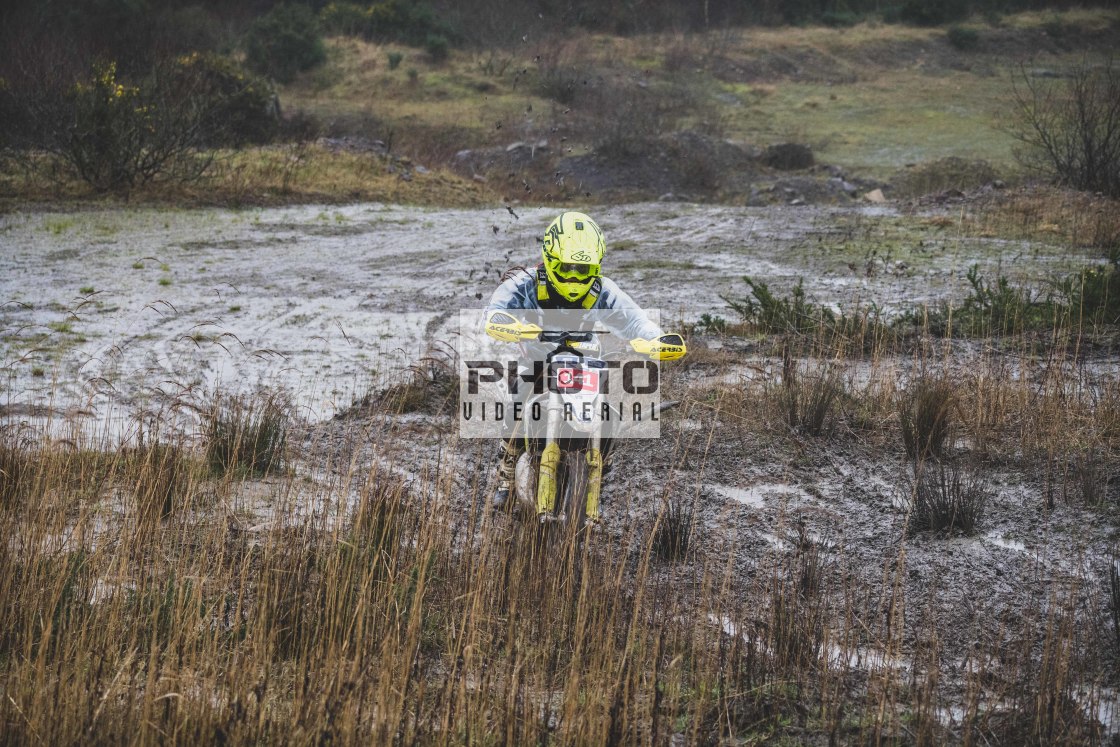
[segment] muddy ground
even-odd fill
[[[0,420],[108,429],[124,438],[136,436],[139,412],[207,402],[215,389],[284,388],[296,403],[309,475],[330,463],[347,470],[376,458],[386,460],[407,479],[436,468],[454,480],[449,499],[464,511],[484,511],[476,497],[492,488],[493,445],[459,439],[450,415],[353,411],[354,402],[407,376],[407,365],[427,355],[452,355],[458,310],[483,304],[507,266],[536,263],[536,239],[554,211],[516,206],[486,210],[450,210],[354,205],[241,211],[91,210],[73,213],[17,213],[0,217]],[[1046,474],[1017,462],[992,460],[984,479],[992,497],[977,537],[905,537],[908,468],[900,440],[842,430],[822,440],[757,426],[766,413],[714,407],[702,394],[714,384],[763,387],[781,376],[782,362],[764,342],[697,335],[691,345],[720,364],[683,366],[671,378],[672,393],[685,402],[664,424],[662,440],[621,446],[605,497],[608,525],[601,542],[620,538],[628,519],[651,522],[666,496],[697,508],[697,553],[687,562],[664,566],[660,572],[686,586],[695,570],[729,560],[737,587],[747,590],[809,543],[819,552],[826,586],[839,606],[854,577],[868,611],[888,602],[896,585],[906,601],[898,650],[882,651],[876,633],[842,655],[851,672],[915,679],[917,645],[938,631],[942,666],[939,719],[951,729],[960,723],[966,698],[964,682],[977,650],[999,647],[1016,623],[1067,601],[1100,626],[1084,633],[1090,642],[1107,627],[1107,587],[1117,528],[1107,515],[1066,500],[1048,504]],[[786,293],[802,277],[811,300],[842,309],[874,302],[887,313],[964,296],[969,265],[1034,282],[1096,261],[1062,247],[1016,241],[962,238],[935,213],[901,214],[894,206],[733,208],[667,202],[593,208],[609,239],[605,271],[644,304],[685,328],[705,314],[736,320],[726,300],[745,295],[744,274]],[[1112,653],[1106,650],[1095,663],[1101,676],[1078,704],[1111,735],[1113,727]],[[850,383],[909,377],[912,359],[841,360],[841,370]],[[1118,360],[1101,353],[1086,368],[1099,383],[1117,379]],[[998,352],[961,347],[960,365],[999,365]],[[264,504],[246,522],[269,518]],[[867,619],[867,630],[876,632],[883,621]],[[1039,373],[1021,363],[1024,377]]]

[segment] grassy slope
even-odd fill
[[[445,65],[432,65],[422,52],[346,39],[331,40],[329,62],[281,92],[288,107],[307,109],[338,127],[363,114],[377,120],[374,132],[392,132],[403,150],[421,158],[442,158],[458,147],[501,145],[569,130],[572,118],[581,114],[579,100],[569,109],[542,96],[539,80],[549,72],[582,71],[592,84],[602,80],[699,91],[709,119],[713,114],[726,137],[756,146],[791,140],[813,144],[820,160],[883,179],[906,165],[952,155],[989,160],[1000,169],[1013,169],[1012,139],[997,127],[1007,104],[1010,76],[1019,63],[1058,68],[1107,49],[1120,27],[1120,13],[1101,11],[1074,11],[1063,14],[1020,14],[993,26],[980,21],[967,24],[980,34],[976,51],[958,52],[947,40],[946,31],[867,23],[849,29],[811,28],[723,31],[702,35],[665,35],[633,38],[583,37],[510,51],[455,52]],[[390,71],[386,57],[393,50],[406,55],[398,68]],[[577,150],[588,144],[575,137],[567,144]]]
[[[849,29],[807,28],[723,30],[691,35],[670,34],[625,38],[588,35],[528,42],[518,49],[455,50],[444,64],[435,64],[420,50],[347,38],[329,39],[329,61],[279,91],[285,112],[306,111],[322,121],[328,135],[348,134],[383,140],[395,155],[406,155],[432,172],[402,170],[369,153],[332,152],[318,147],[283,145],[221,155],[205,184],[185,188],[149,185],[129,196],[133,201],[237,205],[359,200],[454,206],[489,204],[527,195],[501,192],[521,179],[504,162],[491,166],[486,183],[450,171],[458,150],[549,140],[552,155],[587,153],[617,121],[646,136],[696,128],[752,147],[791,141],[812,144],[818,161],[842,166],[852,176],[889,180],[907,165],[953,156],[988,160],[1002,177],[1016,176],[1012,138],[997,127],[1008,110],[1009,80],[1019,64],[1058,70],[1083,58],[1101,59],[1120,39],[1120,11],[1095,11],[1012,15],[995,26],[974,19],[980,42],[973,52],[958,52],[947,40],[946,31],[865,23]],[[0,162],[0,203],[79,201],[95,197],[84,184],[29,174],[12,162]],[[389,53],[401,54],[401,64],[390,70]],[[552,180],[549,164],[538,180]],[[573,85],[570,97],[557,82]]]

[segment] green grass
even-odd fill
[[[746,102],[740,111],[730,113],[730,134],[753,143],[800,142],[811,144],[819,162],[842,165],[853,172],[885,179],[906,165],[951,156],[987,160],[1004,169],[1013,168],[1012,138],[993,127],[1007,90],[1007,76],[982,77],[966,73],[952,73],[935,77],[907,71],[878,73],[875,80],[843,85],[787,82],[762,89],[748,84],[730,85],[726,90]]]

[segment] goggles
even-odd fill
[[[576,263],[560,263],[554,267],[554,272],[558,275],[566,278],[570,277],[576,280],[584,280],[591,276],[598,275],[599,265]]]

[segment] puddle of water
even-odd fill
[[[996,532],[992,532],[984,536],[985,541],[1003,548],[1012,550],[1018,552],[1025,552],[1027,548],[1024,542],[1007,538]]]
[[[807,492],[799,487],[783,483],[764,483],[744,488],[735,487],[724,485],[713,485],[716,491],[725,497],[745,505],[756,507],[763,507],[767,501],[767,496],[770,496],[772,501],[779,499],[783,496],[791,496],[806,501],[810,501],[811,497]]]

